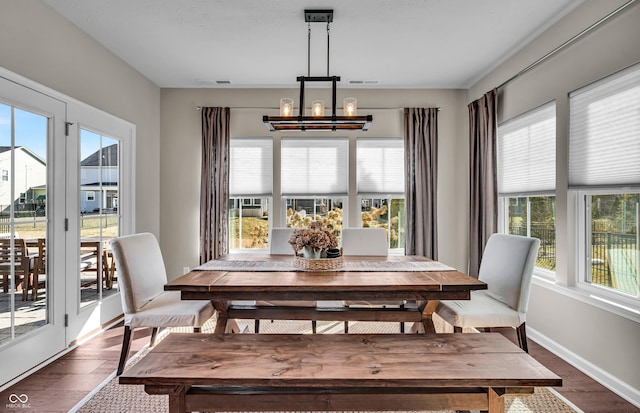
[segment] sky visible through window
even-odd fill
[[[15,147],[23,146],[26,147],[46,162],[46,154],[47,118],[41,115],[15,108],[14,113],[15,137]],[[0,103],[0,146],[11,147],[11,106]],[[100,135],[86,130],[82,130],[82,141],[80,159],[84,159],[98,150],[100,146]]]

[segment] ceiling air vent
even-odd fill
[[[380,82],[377,80],[351,80],[350,79],[349,84],[354,85],[376,85]]]
[[[223,85],[230,85],[231,83],[231,81],[229,80],[218,80],[217,79],[216,84]]]

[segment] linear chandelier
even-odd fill
[[[263,121],[270,131],[299,131],[314,130],[318,131],[355,130],[367,131],[372,122],[372,115],[357,116],[357,99],[352,97],[344,98],[343,103],[343,116],[337,116],[336,111],[337,100],[336,96],[337,82],[340,81],[340,76],[329,76],[330,24],[333,20],[333,10],[305,10],[305,20],[308,24],[308,71],[307,76],[299,76],[295,79],[300,83],[299,115],[294,116],[294,101],[290,98],[281,98],[280,103],[280,116],[263,116]],[[327,76],[310,76],[310,50],[311,22],[327,22]],[[305,82],[332,82],[332,95],[331,116],[325,116],[325,109],[323,100],[313,100],[310,109],[310,115],[305,116]]]

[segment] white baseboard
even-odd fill
[[[553,353],[612,391],[632,404],[640,408],[640,390],[633,387],[626,383],[585,359],[574,353],[568,349],[535,330],[527,326],[527,337]]]

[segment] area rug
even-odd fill
[[[159,413],[168,412],[168,395],[149,395],[145,393],[143,386],[127,385],[119,385],[114,373],[105,382],[74,407],[70,412],[87,413],[120,413],[125,412],[148,413]],[[580,413],[580,410],[561,399],[558,394],[547,388],[536,388],[535,394],[525,397],[508,397],[505,402],[505,413]],[[272,322],[262,320],[260,328],[261,333],[286,333],[311,334],[311,321],[287,321],[277,320]],[[371,333],[381,334],[398,333],[398,323],[364,322],[349,322],[349,332],[353,334],[360,333],[366,334]],[[340,334],[344,332],[344,326],[342,322],[317,322],[317,334]],[[242,332],[253,333],[253,321],[240,320],[238,324]],[[148,348],[143,348],[131,359],[126,368],[130,368],[147,352]],[[435,320],[436,330],[440,332],[451,332],[450,326],[445,327],[440,320]],[[212,318],[203,328],[203,332],[212,332],[216,322]],[[188,328],[171,329],[171,332],[191,332]],[[159,341],[170,332],[166,330],[158,336]],[[451,410],[437,413],[453,413]]]

